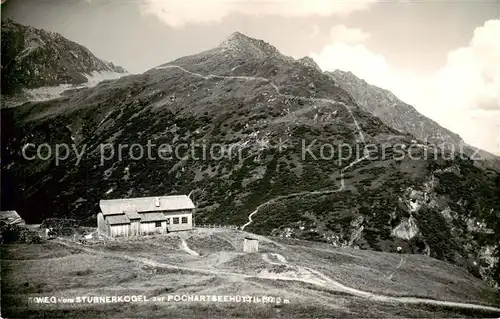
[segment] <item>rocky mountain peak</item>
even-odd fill
[[[249,41],[254,40],[250,37],[249,37],[242,33],[238,31],[234,31],[227,39],[228,40],[236,40]]]
[[[261,58],[270,58],[272,57],[290,60],[291,58],[285,56],[280,53],[277,48],[270,44],[262,40],[258,39],[252,38],[240,32],[234,32],[224,41],[217,47],[225,52],[230,52],[250,55],[254,57]]]
[[[306,56],[302,58],[297,60],[297,62],[302,63],[300,64],[304,65],[308,67],[311,67],[320,72],[322,72],[321,68],[319,66],[311,57]]]
[[[20,24],[10,19],[2,20],[2,96],[6,98],[2,107],[13,106],[29,100],[38,99],[39,92],[30,92],[39,89],[51,91],[45,95],[55,98],[58,94],[51,92],[60,91],[62,86],[88,85],[95,78],[116,78],[125,74],[126,70],[109,62],[99,59],[87,48],[64,37],[58,33]]]
[[[266,43],[262,40],[255,39],[248,36],[238,31],[236,31],[229,35],[219,46],[220,47],[235,47],[240,46],[244,47],[253,45],[258,47],[259,45],[266,44],[270,46],[272,46]]]

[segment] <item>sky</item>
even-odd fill
[[[273,44],[284,54],[298,58],[310,55],[324,71],[338,69],[352,72],[369,83],[389,90],[404,101],[412,105],[421,113],[461,136],[467,143],[500,155],[500,39],[500,0],[438,0],[396,0],[392,1],[372,0],[245,0],[194,1],[164,0],[8,0],[2,7],[2,18],[12,18],[20,23],[60,33],[64,36],[89,48],[96,56],[122,66],[132,73],[139,73],[182,56],[196,53],[216,46],[232,33],[237,31]]]

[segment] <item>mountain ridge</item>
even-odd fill
[[[418,112],[415,107],[401,100],[393,93],[389,90],[380,88],[365,81],[349,71],[343,71],[337,69],[332,72],[324,71],[345,90],[350,93],[362,109],[373,114],[382,120],[386,124],[402,132],[411,134],[421,141],[446,149],[456,152],[461,152],[468,156],[474,156],[477,164],[482,165],[486,168],[500,172],[500,157],[479,148],[469,145],[457,134],[448,129],[443,127],[437,122]]]
[[[374,114],[392,127],[400,131],[410,133],[420,140],[431,142],[443,142],[453,144],[458,144],[463,143],[463,139],[457,134],[441,126],[436,122],[426,117],[420,113],[412,106],[406,103],[401,100],[389,90],[380,88],[370,84],[348,71],[335,70],[334,72],[325,72],[334,79],[353,96],[362,108]],[[408,127],[408,125],[416,123],[420,123],[420,125]]]
[[[101,74],[106,77],[117,77],[127,73],[125,69],[110,62],[99,59],[87,48],[73,41],[67,39],[58,33],[51,32],[20,24],[10,19],[4,19],[2,23],[2,90],[3,104],[18,97],[21,102],[28,100],[29,90],[39,90],[46,87],[67,86],[67,88],[88,83],[92,75]]]
[[[226,51],[227,45],[175,60],[141,74],[109,81],[58,99],[25,105],[2,111],[2,190],[12,188],[11,193],[2,192],[2,209],[14,208],[30,223],[53,217],[76,218],[89,225],[94,225],[100,199],[188,193],[197,189],[197,223],[244,225],[252,212],[265,203],[263,210],[252,216],[252,223],[245,228],[260,234],[323,241],[335,246],[387,251],[402,247],[407,253],[425,254],[459,265],[475,275],[491,282],[498,279],[498,266],[492,253],[497,250],[498,235],[489,231],[500,226],[497,219],[499,199],[495,195],[500,188],[498,177],[480,169],[468,158],[393,158],[394,145],[401,144],[408,150],[414,137],[391,127],[356,103],[354,98],[327,75],[312,67],[276,54],[258,40],[248,50]],[[242,150],[241,157],[203,158],[203,148],[169,160],[143,158],[134,161],[133,156],[102,158],[102,145],[146,145],[150,140],[157,145],[165,143],[175,148],[182,144],[236,146]],[[73,156],[61,162],[53,156],[28,160],[21,154],[27,143],[57,145],[63,143],[86,149],[83,158]],[[377,146],[375,159],[364,159],[336,148],[327,159],[319,155],[324,145],[362,147],[367,144]],[[311,153],[319,156],[302,156],[303,144],[311,146]],[[421,156],[427,148],[421,144],[414,152]],[[280,148],[279,140],[287,140],[286,147]],[[339,188],[344,184],[340,192],[320,192]],[[359,138],[359,127],[364,138]]]

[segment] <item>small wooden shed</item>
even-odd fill
[[[243,251],[249,253],[257,252],[258,250],[258,240],[254,238],[249,237],[245,237],[244,240]]]

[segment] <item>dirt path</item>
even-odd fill
[[[403,256],[405,257],[401,257],[401,259],[395,270],[393,271],[387,276],[385,277],[389,280],[391,280],[397,271],[402,266],[406,263],[407,255]]]
[[[371,154],[367,154],[351,163],[340,171],[340,180],[341,184],[339,188],[334,190],[312,191],[307,191],[285,195],[279,196],[269,200],[259,205],[248,217],[248,222],[242,226],[241,225],[241,230],[243,230],[249,225],[253,222],[252,217],[259,212],[262,208],[266,206],[277,202],[281,200],[304,196],[315,195],[324,195],[331,194],[343,191],[345,187],[344,180],[344,171],[350,168],[356,164],[368,158]]]
[[[206,75],[190,71],[180,66],[174,65],[168,65],[159,67],[155,69],[178,69],[186,73],[206,80],[211,79],[235,79],[249,81],[261,81],[267,83],[273,87],[277,94],[283,97],[316,102],[339,104],[343,106],[349,113],[357,129],[359,137],[359,141],[364,142],[364,135],[359,125],[350,108],[345,103],[333,100],[332,99],[304,97],[281,93],[279,87],[270,80],[262,77],[242,76],[226,76],[210,74]],[[344,188],[344,179],[343,175],[344,171],[361,161],[369,157],[369,153],[364,156],[354,161],[340,171],[341,184],[339,188],[334,190],[314,191],[295,193],[276,197],[258,206],[248,217],[248,222],[241,227],[242,230],[253,222],[252,217],[260,211],[264,207],[280,200],[309,195],[321,195],[330,194],[342,191]]]
[[[381,302],[413,304],[424,304],[449,307],[482,310],[486,310],[500,313],[500,308],[499,308],[477,304],[456,302],[444,301],[415,297],[397,297],[382,295],[364,291],[343,285],[337,281],[330,278],[321,272],[311,268],[303,266],[295,266],[300,270],[309,272],[317,276],[321,281],[326,283],[326,286],[338,291],[340,291],[359,297]],[[280,262],[278,263],[270,260],[268,254],[263,254],[262,257],[264,261],[274,265],[286,265],[287,263],[286,258],[278,254],[274,254]],[[406,259],[402,258],[396,269],[398,269],[405,263]],[[315,281],[308,280],[307,282],[314,283]]]
[[[178,270],[182,270],[191,272],[195,272],[212,275],[231,275],[246,278],[253,277],[248,275],[229,272],[225,272],[216,270],[185,267],[164,263],[158,262],[157,261],[142,257],[130,256],[124,253],[119,253],[107,251],[97,250],[90,247],[85,246],[78,244],[73,243],[58,239],[57,240],[53,240],[53,242],[58,243],[67,247],[74,248],[81,250],[90,254],[96,254],[108,257],[122,259],[140,263],[146,265],[159,268]]]
[[[180,248],[185,251],[189,254],[193,256],[199,256],[199,253],[191,249],[187,244],[187,243],[184,238],[181,237],[181,241]]]
[[[421,303],[435,305],[476,309],[483,309],[493,311],[500,312],[499,308],[485,306],[473,304],[442,301],[408,297],[394,297],[377,295],[345,286],[327,277],[323,274],[307,267],[302,267],[308,270],[327,281],[334,287],[348,293],[358,296],[380,301],[410,303],[416,304]],[[240,76],[224,76],[211,74],[207,75],[203,75],[199,73],[192,72],[180,66],[174,65],[166,65],[156,69],[162,69],[177,68],[188,74],[205,79],[237,79],[249,81],[262,81],[267,83],[273,87],[277,94],[283,97],[317,102],[336,103],[344,106],[351,116],[358,130],[360,141],[364,141],[364,135],[357,121],[352,112],[346,104],[329,99],[321,98],[310,98],[291,95],[281,93],[279,87],[270,80],[262,77]],[[241,227],[242,230],[253,222],[252,217],[260,211],[264,207],[280,200],[309,195],[319,195],[330,194],[342,191],[345,187],[344,182],[344,171],[363,160],[369,157],[369,153],[364,156],[354,161],[340,171],[341,187],[335,190],[314,191],[310,192],[303,192],[291,194],[274,198],[258,206],[248,217],[248,222]],[[387,277],[391,279],[397,270],[404,264],[405,260],[402,258],[395,271]],[[266,254],[265,259],[270,260]]]
[[[440,306],[458,308],[485,310],[496,312],[500,314],[500,308],[478,304],[444,301],[415,297],[395,297],[371,293],[346,286],[332,279],[317,271],[307,267],[303,267],[316,274],[328,282],[331,286],[336,288],[341,291],[360,297],[375,301],[394,303],[415,304],[423,304]]]
[[[232,79],[250,81],[261,81],[267,83],[272,86],[278,95],[282,97],[307,101],[328,103],[337,104],[341,105],[347,110],[351,117],[358,131],[359,136],[359,140],[364,142],[364,136],[362,131],[358,123],[351,110],[345,103],[325,98],[317,98],[297,96],[288,94],[281,93],[279,87],[270,80],[266,78],[262,77],[244,76],[228,76],[216,75],[212,74],[206,75],[190,71],[180,66],[176,65],[166,65],[155,68],[159,70],[164,69],[171,69],[175,68],[181,70],[186,73],[196,77],[202,78],[206,80],[213,79]]]
[[[310,283],[337,291],[341,291],[351,295],[381,302],[412,304],[425,304],[457,308],[484,310],[496,312],[500,313],[500,308],[476,304],[444,301],[413,297],[395,297],[375,294],[346,286],[330,278],[319,271],[306,267],[291,265],[300,270],[310,272],[316,276],[321,280],[310,280],[293,277],[277,277],[276,280],[298,281]],[[76,248],[91,254],[98,254],[109,257],[118,258],[140,263],[154,267],[189,271],[218,276],[228,276],[244,278],[259,278],[272,279],[267,276],[249,275],[225,271],[184,267],[168,264],[158,262],[147,258],[130,256],[123,253],[119,253],[103,251],[58,239],[52,241],[71,248]],[[277,263],[271,261],[272,264],[284,264],[289,265],[284,257],[278,254],[272,254],[281,262]],[[267,254],[265,260],[269,260]]]

